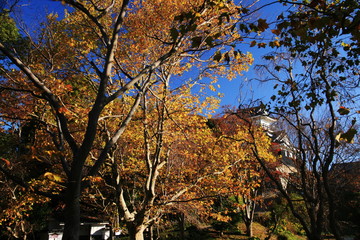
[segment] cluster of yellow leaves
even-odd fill
[[[62,191],[64,190],[64,177],[59,174],[55,174],[50,172],[46,172],[41,176],[37,179],[34,179],[30,181],[31,187],[33,189],[35,189],[39,191],[47,192],[53,194],[58,194]]]
[[[232,160],[227,162],[230,166],[227,172],[226,170],[222,176],[221,180],[223,184],[222,187],[227,189],[221,192],[223,196],[238,196],[245,197],[255,202],[261,199],[253,194],[263,183],[264,179],[264,174],[254,154],[268,162],[274,162],[275,158],[271,152],[271,145],[270,140],[261,127],[257,126],[251,122],[251,119],[235,114],[225,114],[224,116],[212,120],[214,125],[214,129],[216,133],[223,141],[222,152],[223,156],[229,155]],[[244,202],[236,206],[234,204],[234,208],[244,208]]]
[[[61,176],[58,175],[50,172],[46,172],[44,175],[44,177],[49,178],[47,179],[57,182],[63,181],[62,180]]]
[[[138,112],[118,143],[116,153],[116,159],[124,188],[131,192],[135,190],[141,192],[146,182],[146,178],[151,170],[148,166],[146,161],[148,153],[153,165],[157,163],[154,157],[157,151],[161,152],[160,161],[166,161],[166,165],[161,169],[156,191],[157,196],[160,202],[174,201],[187,201],[193,199],[199,199],[210,200],[209,196],[213,196],[233,194],[245,194],[251,190],[260,187],[258,165],[254,159],[252,149],[256,145],[260,156],[272,162],[273,156],[269,153],[270,141],[261,128],[253,128],[250,135],[246,124],[240,120],[227,126],[232,128],[222,134],[217,134],[216,129],[209,128],[208,119],[204,114],[213,110],[218,104],[213,98],[203,98],[187,88],[181,88],[174,90],[170,90],[160,85],[152,87],[151,93],[146,96],[147,106]],[[201,201],[197,203],[191,203],[204,215],[209,216],[213,213],[216,218],[226,220],[223,215],[211,212],[211,201]],[[117,108],[119,102],[107,110],[115,115],[121,115],[121,108]],[[180,191],[184,191],[183,195],[177,196]],[[163,137],[159,144],[159,135]],[[165,107],[165,115],[161,114]],[[162,123],[163,127],[159,128]]]
[[[231,220],[231,217],[228,215],[223,215],[222,213],[214,212],[210,214],[210,216],[211,218],[216,220],[219,221],[223,222],[227,222]],[[227,214],[226,212],[223,214]]]

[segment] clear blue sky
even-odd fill
[[[245,43],[238,46],[241,51],[246,52],[248,51],[252,53],[254,58],[254,64],[248,72],[244,72],[243,76],[239,76],[239,77],[230,81],[226,79],[221,79],[219,83],[221,87],[217,90],[224,95],[221,101],[221,105],[239,106],[239,100],[246,100],[251,98],[256,99],[261,99],[265,102],[267,102],[273,93],[273,91],[271,83],[263,84],[255,83],[247,84],[243,82],[251,79],[256,76],[254,66],[262,62],[261,57],[272,49],[259,49],[256,47],[251,48]],[[30,28],[34,27],[45,18],[46,14],[58,12],[61,18],[64,7],[59,1],[45,0],[21,0],[22,8],[21,14]],[[270,19],[274,19],[282,7],[278,5],[276,6],[272,6],[261,11],[261,18]],[[258,4],[266,4],[272,0],[263,0]]]
[[[270,101],[270,97],[275,93],[272,83],[261,83],[254,81],[248,82],[252,79],[259,77],[258,73],[254,69],[257,64],[263,64],[262,56],[263,56],[275,49],[267,48],[249,47],[248,42],[237,46],[243,52],[250,52],[253,54],[254,62],[249,71],[243,73],[243,75],[229,82],[228,80],[224,79],[220,82],[221,87],[219,91],[225,94],[222,100],[221,105],[226,105],[237,106],[241,103],[249,103],[246,101],[259,99],[265,102]],[[259,11],[259,18],[267,19],[269,22],[274,21],[280,12],[285,10],[285,7],[278,3],[277,3]],[[258,4],[262,6],[271,2],[274,2],[274,0],[261,0]],[[268,31],[269,33],[272,27]]]

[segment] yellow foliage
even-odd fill
[[[45,177],[56,182],[58,182],[62,181],[62,180],[61,176],[58,175],[50,172],[46,172],[44,175],[44,177]]]
[[[55,107],[50,107],[41,91],[18,69],[9,72],[7,89],[20,89],[21,95],[7,96],[6,103],[1,103],[7,115],[21,119],[37,118],[43,125],[37,130],[34,146],[42,146],[32,150],[31,159],[48,163],[54,169],[33,180],[33,188],[56,193],[64,189],[59,183],[65,181],[65,174],[57,174],[62,167],[61,162],[66,162],[70,167],[75,160],[74,151],[64,141],[72,138],[74,145],[81,146],[87,127],[89,115],[97,96],[101,76],[108,58],[104,57],[109,48],[109,38],[117,33],[115,56],[111,63],[104,99],[123,89],[125,93],[106,105],[101,113],[99,122],[95,128],[96,136],[86,163],[86,170],[94,164],[108,141],[124,122],[139,91],[144,95],[139,109],[135,114],[126,129],[109,154],[105,164],[100,170],[104,175],[111,174],[115,165],[126,190],[134,190],[140,200],[144,190],[155,175],[159,173],[156,193],[161,201],[168,201],[180,191],[186,189],[178,199],[188,199],[206,195],[226,194],[242,186],[236,186],[231,179],[234,166],[249,167],[253,162],[250,156],[250,148],[245,148],[240,141],[232,141],[228,138],[216,135],[215,130],[208,127],[208,120],[219,105],[219,99],[198,94],[190,89],[189,85],[196,85],[197,81],[186,83],[180,78],[170,84],[168,78],[182,76],[186,72],[196,67],[205,83],[211,82],[209,88],[214,91],[218,77],[226,77],[232,79],[248,69],[253,60],[251,53],[241,54],[232,49],[227,52],[221,52],[227,47],[240,41],[240,35],[230,28],[240,20],[237,7],[231,2],[225,4],[220,0],[212,7],[201,12],[204,0],[189,0],[173,1],[165,0],[131,1],[120,30],[114,33],[114,15],[120,12],[122,1],[115,1],[115,6],[103,15],[99,16],[94,4],[101,9],[113,1],[79,1],[90,14],[94,14],[98,25],[91,21],[79,10],[70,11],[65,14],[65,18],[60,20],[54,15],[49,15],[47,22],[39,33],[37,46],[29,56],[28,66],[49,90],[57,103]],[[159,60],[160,67],[154,67],[137,85],[122,89],[130,80],[138,76]],[[105,182],[101,177],[89,177],[90,183],[97,187]],[[220,53],[220,58],[204,60],[203,56],[210,55],[215,51]],[[240,129],[235,137],[240,139],[249,138],[245,131]],[[149,77],[149,85],[142,91],[142,83]],[[221,21],[223,14],[229,14],[229,21]],[[212,47],[211,37],[219,43]],[[207,206],[196,206],[204,212]],[[266,152],[261,149],[261,155],[267,158]],[[197,47],[194,39],[201,39]],[[64,133],[68,133],[67,138],[63,139]],[[59,119],[64,123],[60,128]],[[14,106],[10,109],[4,104]],[[192,26],[191,30],[183,29]],[[200,52],[195,49],[206,49]],[[252,171],[251,176],[257,176]]]

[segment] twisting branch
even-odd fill
[[[64,132],[64,136],[66,140],[71,148],[73,152],[77,152],[78,148],[77,144],[75,140],[72,136],[68,128],[67,118],[60,110],[62,106],[59,102],[58,99],[46,85],[27,67],[20,59],[15,56],[0,42],[0,51],[10,59],[28,78],[34,85],[37,88],[42,91],[43,98],[45,98],[56,112]]]

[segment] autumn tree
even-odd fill
[[[207,147],[206,143],[214,142],[211,132],[206,125],[206,118],[200,116],[200,101],[190,94],[188,89],[171,91],[165,83],[162,89],[154,89],[143,97],[139,114],[131,124],[131,128],[124,132],[120,142],[112,157],[112,180],[111,185],[116,189],[115,198],[119,219],[124,219],[131,239],[142,239],[143,231],[160,219],[165,212],[167,207],[185,196],[189,199],[202,196],[199,191],[193,192],[197,188],[201,188],[200,178],[217,170],[221,171],[224,163],[217,166],[208,161]],[[213,195],[218,194],[215,189]],[[190,198],[188,192],[192,193]]]
[[[270,165],[274,164],[276,159],[271,150],[271,140],[264,129],[252,119],[252,115],[248,113],[254,108],[248,108],[233,110],[227,109],[224,114],[220,117],[215,118],[211,120],[211,124],[215,130],[216,134],[227,139],[229,146],[235,142],[240,143],[239,148],[245,150],[238,158],[243,160],[231,167],[231,175],[229,185],[231,190],[229,196],[235,197],[236,203],[233,207],[239,210],[246,227],[246,235],[253,237],[252,224],[254,220],[255,209],[261,202],[262,198],[261,194],[264,189],[264,177],[265,175],[256,159],[254,151],[263,158],[266,163]]]
[[[297,173],[293,177],[291,183],[292,188],[302,196],[306,209],[305,213],[296,210],[291,196],[272,175],[268,173],[286,199],[292,212],[302,225],[309,239],[321,239],[323,232],[330,230],[337,240],[341,238],[335,214],[334,196],[329,186],[329,172],[332,165],[341,159],[337,154],[342,147],[356,140],[357,131],[356,126],[357,117],[356,109],[359,63],[358,55],[359,51],[359,2],[353,1],[280,1],[293,7],[287,14],[283,14],[278,17],[278,23],[272,32],[276,34],[283,49],[279,48],[265,57],[270,63],[258,67],[267,74],[266,80],[274,80],[277,94],[272,97],[273,103],[273,111],[287,123],[296,151],[296,162]],[[259,162],[267,169],[260,157]]]
[[[217,101],[212,98],[201,97],[191,92],[189,87],[183,86],[173,89],[169,86],[170,75],[163,68],[164,72],[156,77],[161,77],[163,84],[151,87],[141,100],[141,108],[130,123],[129,128],[125,131],[116,147],[112,149],[109,166],[102,169],[101,173],[108,186],[112,186],[112,190],[103,189],[101,182],[97,185],[100,192],[114,194],[115,198],[106,197],[110,203],[114,198],[117,208],[117,218],[124,220],[131,238],[141,239],[144,230],[159,221],[163,215],[176,209],[179,211],[184,208],[179,205],[186,203],[197,209],[198,215],[203,216],[211,215],[216,218],[222,218],[220,214],[211,211],[211,200],[219,196],[225,196],[232,192],[230,169],[236,166],[243,166],[250,164],[245,157],[246,149],[241,146],[242,142],[230,141],[214,133],[207,123],[209,115],[217,105]],[[109,132],[112,127],[108,125],[103,133]],[[238,135],[242,136],[243,132],[239,131]],[[139,135],[139,131],[144,133]]]
[[[78,239],[80,216],[80,200],[90,178],[96,176],[138,109],[145,95],[149,93],[150,88],[163,83],[158,79],[152,78],[153,74],[162,71],[162,67],[176,65],[176,70],[172,74],[181,75],[195,65],[203,77],[225,74],[225,69],[231,69],[230,78],[244,70],[251,61],[251,57],[236,50],[233,45],[241,42],[245,36],[240,36],[234,29],[237,23],[245,21],[250,17],[246,8],[233,2],[213,1],[106,1],[101,2],[66,0],[64,2],[70,9],[64,19],[59,20],[56,15],[51,15],[38,31],[27,35],[27,45],[20,47],[1,37],[0,50],[5,57],[2,61],[1,92],[1,118],[6,124],[19,123],[20,128],[30,122],[35,122],[33,147],[28,153],[33,159],[48,162],[51,168],[40,177],[52,178],[53,186],[65,200],[65,227],[63,239]],[[104,121],[109,126],[118,126],[108,132],[109,138],[100,138]],[[53,193],[53,188],[47,189],[42,185],[28,188],[32,192],[43,193],[47,190]],[[122,114],[115,117],[107,117],[107,112],[118,105]],[[3,165],[0,170],[9,178],[13,175]],[[147,190],[151,197],[146,199],[150,202],[154,200],[151,189]],[[153,168],[154,174],[159,169]],[[13,162],[12,156],[8,161]]]

